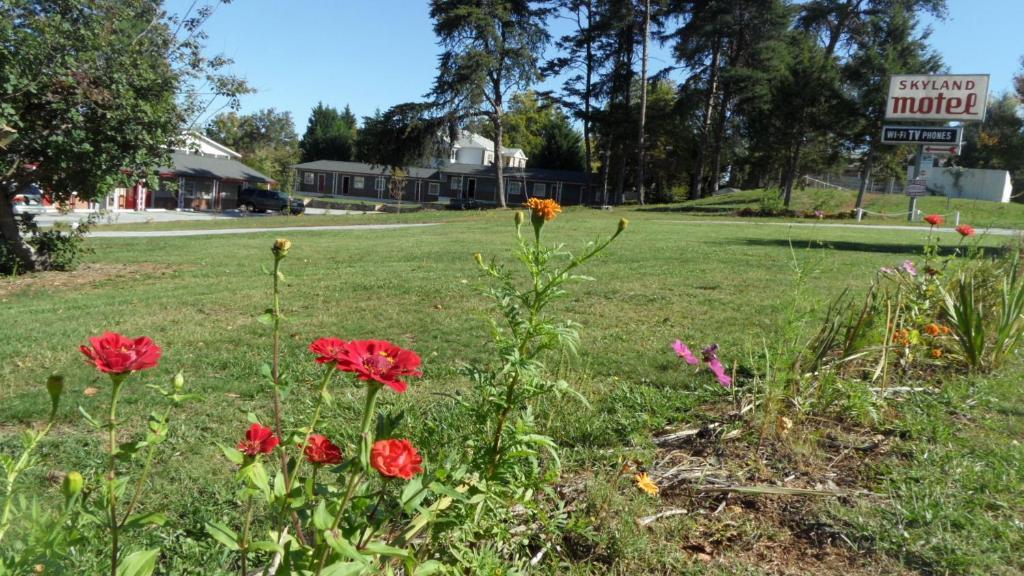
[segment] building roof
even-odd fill
[[[492,140],[475,133],[464,130],[462,130],[453,148],[471,148],[484,149],[489,151],[493,151],[495,144]],[[509,156],[527,158],[523,150],[519,148],[512,148],[502,147],[502,156]]]
[[[170,176],[234,180],[261,183],[271,183],[275,182],[272,178],[233,159],[197,155],[175,151],[171,153],[172,166],[159,168],[158,171],[161,176]]]
[[[483,165],[459,163],[447,163],[439,168],[407,168],[408,177],[435,180],[440,179],[440,173],[482,177],[493,177],[495,169],[493,165]],[[505,167],[504,174],[509,178],[525,178],[529,180],[570,182],[583,184],[587,181],[585,173],[576,171]],[[382,167],[374,167],[365,163],[320,160],[292,166],[293,168],[329,172],[354,172],[372,175],[387,175],[390,171]]]
[[[358,172],[373,175],[390,175],[391,171],[389,167],[371,165],[366,163],[328,160],[319,160],[310,162],[293,165],[292,168],[330,172]],[[437,169],[433,168],[411,167],[405,169],[408,177],[423,179],[438,179]]]
[[[176,151],[207,156],[222,157],[236,160],[242,158],[241,154],[220,143],[213,140],[200,133],[193,131],[189,131],[182,134],[184,140],[181,146],[175,148]]]

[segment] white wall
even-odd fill
[[[468,164],[483,165],[483,156],[484,150],[479,148],[459,148],[456,152],[456,163]]]
[[[954,198],[965,198],[1008,203],[1012,192],[1012,185],[1009,172],[1002,170],[977,169],[933,168],[928,171],[926,186],[930,192],[935,192]],[[958,170],[962,172],[958,183],[955,175]]]

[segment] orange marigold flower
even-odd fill
[[[931,356],[936,359],[941,358],[943,354],[943,350],[938,348],[936,348],[931,350]]]
[[[951,333],[951,329],[949,326],[943,325],[942,324],[941,329],[941,330],[944,335],[947,335]]]
[[[654,481],[653,481],[646,472],[635,475],[635,480],[638,487],[645,492],[653,496],[658,495],[660,489]]]
[[[930,323],[923,328],[927,334],[931,336],[938,336],[941,332],[941,327],[934,323]]]
[[[562,210],[560,205],[556,201],[551,199],[529,198],[525,204],[531,211],[533,215],[541,218],[545,221],[553,220]]]

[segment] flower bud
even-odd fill
[[[64,379],[62,375],[54,374],[49,377],[46,384],[47,390],[49,394],[53,408],[55,409],[64,388]]]
[[[477,252],[478,253],[474,253],[474,258],[478,265],[482,266],[484,265],[483,258],[481,253]]]
[[[180,393],[183,389],[185,381],[182,373],[178,372],[173,378],[172,383],[175,393]]]
[[[63,480],[61,489],[64,496],[69,499],[81,493],[84,486],[84,479],[80,473],[76,471],[74,471],[67,474]]]
[[[291,241],[286,239],[277,239],[274,244],[272,251],[275,256],[282,258],[286,256],[291,246]]]
[[[621,220],[620,218],[618,225],[618,230],[617,228],[618,233],[625,231],[628,226],[629,222],[627,218],[622,218]]]
[[[524,215],[522,211],[516,211],[514,219],[517,228],[521,226],[524,222]]]

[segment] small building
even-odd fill
[[[238,195],[243,188],[261,185],[271,186],[276,183],[273,179],[240,162],[241,154],[199,133],[189,133],[184,136],[182,144],[171,150],[169,165],[158,169],[160,185],[158,189],[149,191],[143,183],[127,188],[118,188],[105,198],[105,209],[110,210],[144,210],[148,208],[166,209],[223,210],[236,208]]]
[[[494,167],[475,164],[451,163],[432,168],[413,167],[405,169],[406,179],[401,200],[416,202],[446,202],[452,199],[472,199],[484,204],[498,204]],[[295,192],[355,199],[390,199],[392,173],[390,169],[357,162],[320,160],[292,166],[297,172]],[[585,174],[581,172],[509,167],[504,172],[506,199],[508,204],[520,204],[530,197],[552,198],[566,205],[594,203],[594,199],[587,189]]]
[[[495,143],[491,140],[480,135],[463,130],[456,141],[451,147],[449,162],[453,163],[488,166],[494,165],[494,153]],[[502,166],[516,168],[525,168],[528,158],[522,149],[501,147]]]

